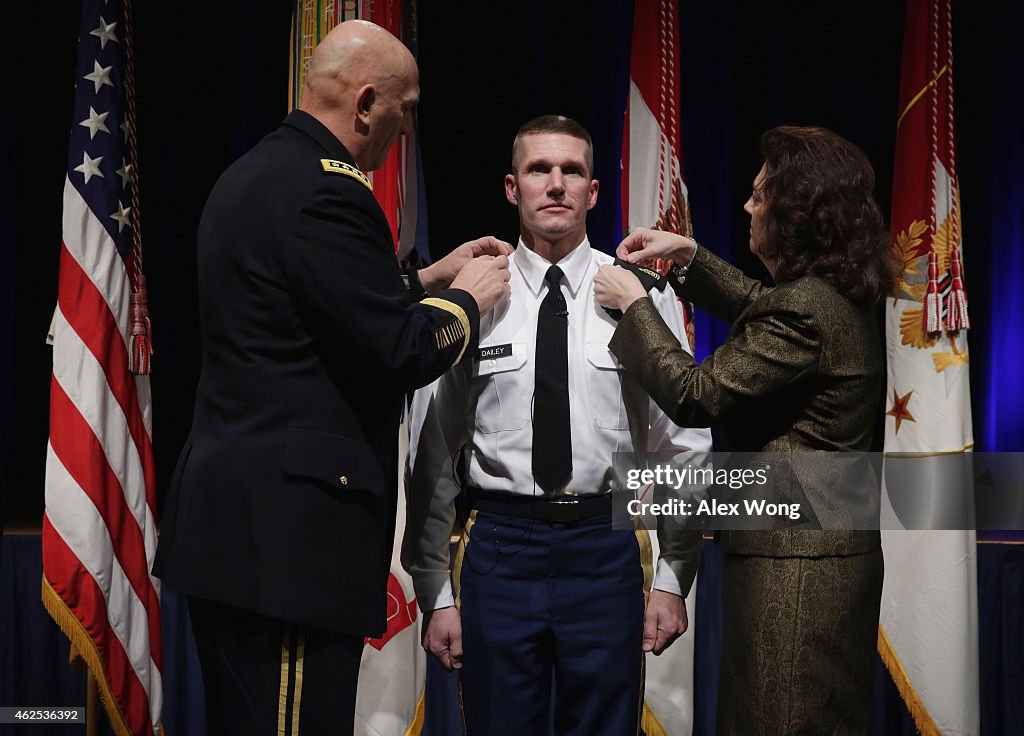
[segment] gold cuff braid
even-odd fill
[[[460,339],[462,340],[462,348],[453,364],[459,364],[469,344],[471,331],[470,321],[464,309],[454,302],[435,297],[422,299],[421,304],[428,305],[445,311],[452,315],[458,320],[458,324],[449,325],[435,331],[435,337],[439,349],[443,349]]]

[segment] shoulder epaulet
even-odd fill
[[[642,286],[646,291],[658,290],[663,291],[666,285],[666,277],[652,269],[615,258],[613,264],[621,267],[635,274]],[[622,318],[623,314],[621,310],[604,307],[604,309],[613,320],[617,322]]]
[[[647,292],[655,289],[664,290],[666,283],[666,278],[662,274],[655,270],[641,265],[629,263],[616,258],[613,263],[617,266],[621,266],[635,274],[643,287]]]
[[[355,167],[342,161],[324,158],[320,160],[324,172],[331,173],[342,174],[358,181],[372,192],[373,188],[369,178],[361,171]]]

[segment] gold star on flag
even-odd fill
[[[895,417],[896,425],[895,432],[898,434],[902,421],[908,421],[912,422],[917,421],[907,409],[913,390],[909,391],[901,397],[894,389],[894,400],[892,408],[885,415]]]

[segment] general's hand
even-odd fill
[[[449,287],[459,272],[470,262],[475,258],[483,255],[498,256],[510,256],[513,252],[513,248],[509,243],[490,236],[486,236],[461,244],[450,253],[432,265],[420,270],[418,274],[421,284],[426,292],[435,293]]]
[[[617,247],[616,254],[620,259],[632,263],[640,263],[649,259],[660,258],[673,260],[678,266],[687,266],[695,253],[697,243],[693,239],[673,233],[637,227]]]
[[[509,283],[510,275],[508,258],[504,255],[496,256],[483,255],[470,260],[462,269],[451,283],[451,287],[467,291],[475,300],[481,313],[485,312],[510,291]]]
[[[422,640],[422,645],[425,650],[436,658],[448,672],[462,667],[462,640],[461,617],[459,612],[453,605],[425,613]]]
[[[688,622],[685,599],[670,592],[653,589],[649,596],[645,614],[643,642],[643,651],[659,655],[687,630]]]
[[[629,271],[618,266],[606,265],[600,267],[594,279],[594,292],[595,300],[600,306],[625,312],[635,300],[648,296],[637,277]]]

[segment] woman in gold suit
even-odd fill
[[[721,451],[786,453],[794,481],[818,519],[843,518],[836,498],[844,485],[827,469],[838,452],[871,450],[873,426],[882,404],[884,363],[874,308],[891,292],[893,279],[883,218],[873,197],[874,173],[865,155],[855,146],[827,129],[784,126],[764,132],[759,149],[764,160],[744,209],[751,216],[750,245],[777,284],[766,288],[685,236],[637,228],[618,247],[619,258],[631,262],[670,257],[677,265],[670,279],[680,296],[732,323],[727,341],[699,365],[677,344],[632,272],[613,266],[602,267],[595,280],[595,296],[601,305],[624,312],[609,346],[629,374],[641,383],[665,412],[682,426],[717,426]],[[883,570],[879,533],[868,525],[825,525],[826,530],[720,531],[717,539],[725,552],[723,649],[717,728],[719,735],[867,734]],[[877,494],[854,500],[877,513]]]

